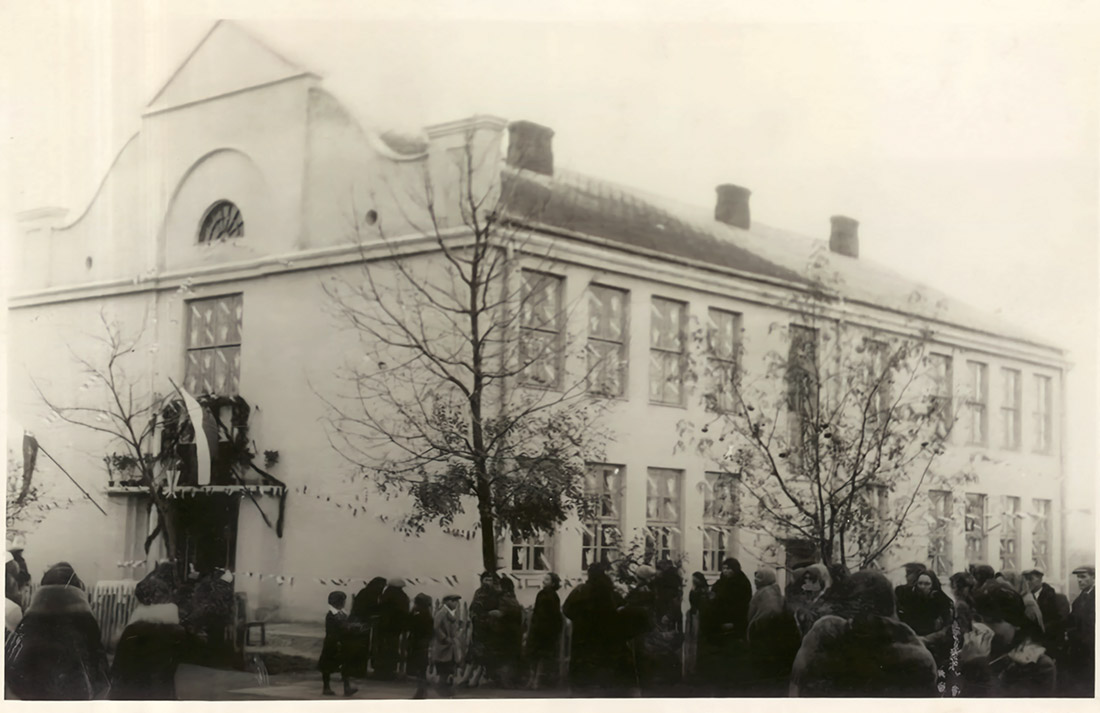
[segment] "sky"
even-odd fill
[[[750,188],[754,221],[827,239],[830,215],[845,214],[860,220],[861,255],[1007,318],[1067,349],[1073,367],[1067,385],[1068,469],[1073,493],[1094,502],[1097,426],[1098,130],[1100,126],[1100,16],[1074,2],[969,2],[963,10],[938,0],[884,14],[883,3],[850,2],[682,3],[506,3],[493,0],[393,2],[108,0],[0,2],[0,26],[10,29],[1,49],[0,88],[4,191],[0,191],[0,215],[52,204],[80,213],[125,140],[140,128],[142,109],[219,17],[233,18],[292,61],[324,77],[326,85],[370,126],[412,128],[480,113],[535,121],[553,128],[556,164],[692,204],[712,206],[716,184],[735,183]]]

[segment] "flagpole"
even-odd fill
[[[38,443],[38,449],[42,451],[73,483],[100,511],[105,517],[108,515],[90,495],[65,469],[55,458]]]

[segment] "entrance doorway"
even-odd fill
[[[220,493],[198,493],[193,497],[176,500],[176,506],[178,535],[177,540],[177,561],[181,563],[184,572],[190,571],[192,567],[202,576],[216,569],[234,570],[239,506],[240,498],[238,494]]]

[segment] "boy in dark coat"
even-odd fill
[[[92,613],[82,582],[68,563],[58,563],[47,571],[23,618],[6,643],[6,676],[8,688],[18,698],[28,700],[90,700],[104,697],[109,687],[108,665],[99,627]]]
[[[179,623],[178,606],[171,602],[173,594],[167,583],[151,575],[142,580],[135,589],[135,597],[139,603],[120,638],[111,670],[111,684],[110,699],[115,700],[176,700],[175,676],[185,641],[185,631]]]
[[[358,691],[352,688],[348,676],[343,672],[344,656],[343,645],[347,635],[347,615],[343,610],[347,597],[343,591],[332,591],[328,597],[329,610],[326,615],[325,626],[325,637],[318,666],[322,674],[323,688],[322,695],[331,696],[335,695],[330,683],[332,673],[341,672],[345,697],[349,697]]]

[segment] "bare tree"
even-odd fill
[[[122,452],[112,452],[103,458],[111,477],[143,486],[158,514],[158,526],[145,543],[146,552],[158,534],[162,535],[169,554],[176,551],[177,529],[176,515],[169,498],[168,480],[179,466],[172,447],[155,449],[158,427],[172,410],[167,408],[171,398],[150,391],[147,374],[134,374],[126,368],[139,349],[145,330],[144,322],[134,337],[124,337],[120,324],[111,321],[101,309],[99,318],[102,334],[89,335],[98,345],[102,354],[91,356],[77,353],[70,346],[70,353],[86,378],[77,392],[85,395],[80,405],[63,404],[51,398],[31,379],[35,389],[52,414],[63,421],[107,436],[112,447],[120,447]]]
[[[561,280],[544,270],[549,253],[536,249],[530,233],[509,209],[516,183],[499,180],[496,152],[469,134],[455,163],[454,181],[439,182],[426,165],[401,203],[405,226],[411,226],[406,237],[390,235],[381,223],[368,227],[357,221],[354,235],[363,247],[363,258],[354,277],[334,277],[324,286],[342,326],[357,333],[361,349],[340,373],[338,394],[319,394],[329,406],[328,428],[331,444],[383,495],[408,497],[410,507],[397,524],[405,534],[421,534],[430,522],[447,527],[471,505],[476,509],[484,567],[497,568],[497,537],[505,534],[524,539],[552,532],[574,509],[586,513],[591,506],[584,492],[585,463],[599,458],[606,438],[598,420],[605,400],[589,398],[590,377],[606,362],[587,358],[569,334],[570,316],[576,306],[563,300]]]
[[[728,477],[739,481],[738,525],[760,534],[776,546],[799,540],[810,546],[824,562],[858,567],[873,566],[894,544],[909,536],[928,508],[928,492],[974,478],[968,469],[946,474],[936,470],[955,421],[949,378],[940,373],[945,363],[928,349],[932,335],[917,324],[896,333],[862,327],[844,320],[835,293],[819,282],[814,289],[791,298],[788,323],[773,323],[770,332],[785,336],[789,349],[768,352],[763,372],[753,377],[739,373],[740,352],[733,360],[716,352],[715,324],[696,339],[707,362],[707,423],[682,422],[680,448],[694,448]]]

